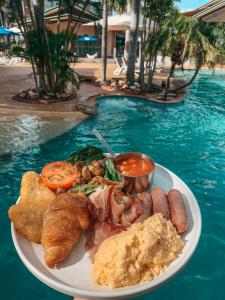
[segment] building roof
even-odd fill
[[[102,17],[102,13],[101,9],[98,4],[98,2],[90,1],[88,5],[83,9],[84,2],[82,0],[80,1],[74,5],[71,17],[72,21],[78,21],[83,24],[91,21],[95,21],[101,18]],[[65,8],[62,6],[59,11],[59,6],[55,6],[45,10],[44,15],[45,22],[50,23],[59,21],[58,20],[58,16],[60,12],[60,21],[68,21],[69,15]],[[26,20],[29,24],[31,21],[30,15]]]
[[[218,23],[225,22],[225,0],[214,0],[199,8],[194,11],[190,12],[188,12],[184,15],[190,16],[194,16],[194,17],[202,19],[204,21],[214,23]]]
[[[215,4],[216,2],[220,2],[220,0],[214,0],[210,1],[211,2],[205,4],[205,5],[199,7],[199,8],[189,11],[183,12],[183,15],[188,16],[193,16],[200,12],[201,12]]]
[[[95,21],[101,18],[101,10],[98,6],[97,3],[90,2],[86,7],[84,11],[83,12],[83,7],[82,2],[75,5],[74,4],[72,15],[72,19],[75,21],[79,20],[82,23],[86,23],[91,21]],[[58,19],[59,8],[60,7],[56,6],[45,11],[45,20],[49,20],[54,21]],[[65,9],[62,6],[60,9],[60,20],[63,20],[68,19],[68,14]]]
[[[108,19],[108,30],[111,31],[122,31],[130,28],[131,18],[132,17],[128,14],[127,14],[123,13],[125,14],[109,16]],[[141,28],[143,25],[143,17],[141,14],[140,18],[139,27]],[[85,26],[94,26],[95,24],[95,22],[92,22],[85,24]],[[101,25],[102,25],[102,19],[101,19],[96,22]],[[154,23],[152,21],[151,26],[152,29]],[[149,23],[149,20],[148,21]]]

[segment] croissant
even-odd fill
[[[65,260],[70,253],[72,249],[79,240],[80,230],[84,230],[88,228],[89,224],[89,214],[85,199],[81,196],[74,194],[62,193],[56,196],[49,206],[44,215],[42,235],[41,242],[43,246],[45,255],[45,260],[46,264],[50,267],[55,267],[61,262]]]

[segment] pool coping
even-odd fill
[[[121,96],[132,98],[141,99],[149,102],[163,104],[176,104],[182,102],[185,98],[187,94],[179,94],[175,97],[171,97],[166,101],[158,99],[152,94],[148,94],[144,95],[131,93],[108,86],[97,86],[92,83],[83,82],[85,83],[82,83],[76,99],[68,101],[69,106],[67,107],[58,102],[55,104],[59,106],[55,110],[55,105],[51,104],[47,105],[41,104],[34,105],[30,104],[21,105],[21,103],[10,99],[9,104],[0,105],[0,114],[27,114],[41,116],[51,118],[76,118],[80,120],[86,119],[89,114],[95,114],[97,110],[97,105],[96,100],[100,98],[114,96],[118,97]],[[79,110],[79,106],[83,106],[83,110]],[[88,113],[88,109],[92,111],[91,113]],[[60,109],[62,106],[62,110]]]

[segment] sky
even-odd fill
[[[191,10],[201,6],[207,3],[208,2],[210,2],[210,0],[181,0],[181,1],[177,3],[177,4],[183,12],[184,11]]]

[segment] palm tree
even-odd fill
[[[171,65],[169,74],[166,81],[166,85],[164,97],[166,101],[170,87],[170,80],[174,73],[175,69],[177,65],[183,66],[184,62],[188,60],[194,60],[196,64],[196,70],[193,77],[187,85],[193,82],[199,71],[202,65],[210,61],[214,61],[218,52],[211,42],[208,37],[209,36],[208,25],[202,22],[195,18],[189,18],[182,15],[178,10],[174,8],[166,18],[164,23],[162,27],[162,35],[164,42],[160,50],[164,56],[170,56],[171,60]],[[180,89],[185,86],[178,88]]]
[[[120,0],[103,0],[102,3],[102,10],[103,14],[102,25],[102,45],[101,49],[102,55],[102,81],[104,82],[106,81],[107,63],[107,41],[108,21],[108,9],[109,7],[120,13],[124,11],[126,5],[126,1]]]
[[[184,27],[183,29],[185,33],[184,47],[182,55],[182,65],[186,60],[190,60],[195,63],[195,71],[190,79],[187,83],[180,87],[172,91],[176,92],[190,85],[194,81],[198,74],[203,64],[208,64],[209,66],[213,66],[217,60],[223,56],[223,53],[216,46],[217,36],[214,35],[214,27],[210,25],[195,18],[188,18],[184,23]]]
[[[126,28],[125,35],[125,39],[124,54],[124,58],[127,63],[129,55],[129,51],[130,35],[130,28],[128,28],[127,30]],[[131,2],[128,0],[127,3],[126,12],[129,16],[131,13]]]
[[[108,5],[107,0],[103,0],[102,7],[103,12],[102,29],[102,81],[104,82],[106,81],[107,63],[107,39],[108,21]]]
[[[141,35],[141,40],[142,50],[141,61],[140,80],[142,87],[142,89],[148,92],[152,90],[153,77],[156,69],[156,65],[158,53],[161,46],[164,41],[161,39],[161,35],[162,25],[167,15],[173,6],[174,0],[160,0],[162,1],[154,0],[144,0],[142,5],[143,23]],[[148,61],[149,70],[148,75],[147,86],[145,86],[144,77],[144,60]]]
[[[137,49],[138,37],[139,23],[140,15],[140,11],[141,1],[139,0],[132,0],[131,7],[131,13],[130,18],[131,16],[130,31],[130,37],[131,37],[129,45],[128,67],[126,78],[127,83],[133,83],[135,79],[135,66]]]
[[[0,9],[1,7],[0,11],[1,15],[0,17],[1,21],[1,25],[5,27],[9,27],[9,0],[1,0],[0,3]]]
[[[66,28],[63,32],[60,32],[59,27],[57,27],[57,33],[53,33],[46,28],[44,22],[44,0],[26,0],[27,10],[24,10],[23,1],[17,0],[6,0],[9,1],[9,6],[12,17],[20,29],[26,44],[26,49],[21,49],[25,58],[31,61],[36,86],[41,96],[46,95],[53,98],[65,90],[70,83],[71,87],[71,96],[75,96],[78,85],[78,79],[73,69],[70,68],[70,63],[74,61],[74,44],[73,42],[80,25],[80,20],[89,2],[89,0],[82,1],[82,8],[76,22],[73,21],[73,12],[76,1],[72,0],[59,0],[59,8],[63,6],[65,11],[68,13],[68,20]],[[59,14],[58,21],[60,18],[61,10],[59,9]],[[29,25],[27,21],[28,16],[30,20]]]

